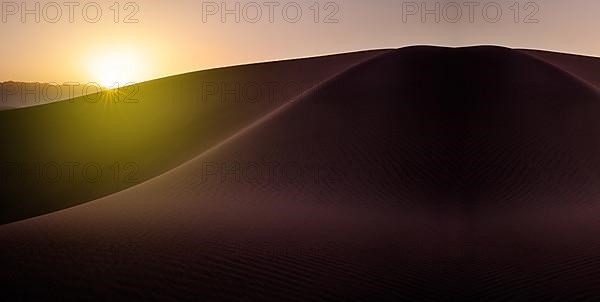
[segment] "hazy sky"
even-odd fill
[[[2,2],[1,13],[0,81],[81,82],[97,80],[117,65],[127,69],[132,82],[214,67],[376,48],[394,48],[418,44],[458,46],[480,44],[491,44],[522,48],[533,48],[600,56],[600,0],[478,1],[404,1],[391,0],[283,1],[251,1],[147,0],[134,2],[111,0],[81,1],[68,0],[56,1],[29,1]],[[433,13],[421,16],[423,2]],[[222,16],[222,1],[232,13]],[[435,13],[436,2],[440,6],[439,13]],[[23,16],[23,8],[32,11]],[[237,2],[240,10],[235,14]],[[96,13],[99,7],[102,15]]]

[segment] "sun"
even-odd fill
[[[113,88],[122,87],[131,84],[140,82],[142,80],[143,72],[143,67],[141,56],[131,51],[122,50],[120,51],[113,51],[105,52],[96,55],[90,59],[90,70],[93,81],[102,86],[108,88]]]

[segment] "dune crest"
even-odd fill
[[[562,70],[560,61],[549,63],[523,51],[496,47],[443,48],[431,47],[410,47],[347,60],[310,79],[314,85],[289,99],[240,115],[244,121],[219,133],[207,144],[180,158],[194,158],[140,184],[72,208],[0,226],[0,245],[12,247],[0,250],[0,258],[8,260],[2,274],[9,292],[28,298],[42,297],[58,292],[71,294],[70,298],[85,298],[92,291],[96,298],[153,298],[158,299],[338,301],[347,300],[412,301],[473,299],[486,301],[591,299],[600,295],[595,276],[600,273],[599,253],[600,169],[600,96],[592,84],[594,71],[581,69],[585,64]],[[152,83],[152,88],[168,89],[168,83],[195,83],[186,76]],[[58,280],[39,292],[28,292],[30,284]],[[212,112],[244,111],[251,107],[224,106]],[[548,55],[547,60],[559,59],[561,55]],[[300,69],[305,60],[292,65]],[[258,70],[249,67],[247,76]]]
[[[182,164],[208,149],[329,77],[357,63],[387,51],[380,50],[304,59],[222,68],[175,76],[143,83],[114,92],[88,96],[12,111],[0,112],[0,128],[16,130],[0,133],[0,144],[6,147],[0,151],[0,188],[6,200],[0,205],[0,223],[6,223],[66,208],[112,194],[162,174]]]

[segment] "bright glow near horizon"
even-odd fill
[[[67,7],[62,1],[42,0],[24,0],[6,3],[6,8],[0,7],[0,16],[1,58],[0,81],[63,83],[68,82],[98,82],[109,87],[116,82],[138,82],[210,68],[380,48],[395,48],[413,45],[460,46],[493,44],[516,48],[528,48],[600,56],[600,41],[597,37],[600,26],[600,1],[596,0],[521,0],[509,1],[435,0],[401,1],[391,0],[283,1],[267,7],[263,1],[244,0],[202,1],[180,0],[160,0],[128,1],[102,0],[86,1]],[[485,15],[483,9],[487,3],[501,6],[499,15],[492,6]],[[408,15],[403,5],[412,3],[414,11]],[[284,12],[287,3],[301,8],[299,15],[292,6]],[[460,15],[456,24],[446,20]],[[440,7],[435,14],[430,11],[437,3]],[[491,22],[486,19],[499,16],[500,20]],[[202,5],[211,6],[210,15]],[[451,3],[459,3],[460,11],[455,8]],[[330,18],[340,22],[327,23]],[[251,19],[260,16],[255,24]],[[298,22],[288,20],[300,17]],[[540,22],[529,23],[530,18]]]
[[[90,73],[93,81],[105,87],[110,88],[122,87],[128,84],[136,83],[144,80],[146,75],[144,73],[145,68],[143,60],[139,54],[129,50],[114,50],[93,55],[90,59]]]

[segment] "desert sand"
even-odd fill
[[[3,294],[30,299],[70,298],[85,299],[240,301],[480,301],[585,300],[600,296],[600,124],[599,59],[544,52],[491,47],[448,48],[412,47],[218,69],[147,82],[140,87],[139,104],[117,104],[113,110],[102,110],[100,103],[63,102],[0,113],[2,128],[23,129],[22,136],[2,134],[3,155],[6,160],[31,162],[96,161],[105,164],[123,159],[139,163],[139,184],[96,183],[61,185],[20,182],[4,189],[7,193],[0,230]],[[205,82],[302,82],[302,90],[272,102],[203,103],[198,88]]]

